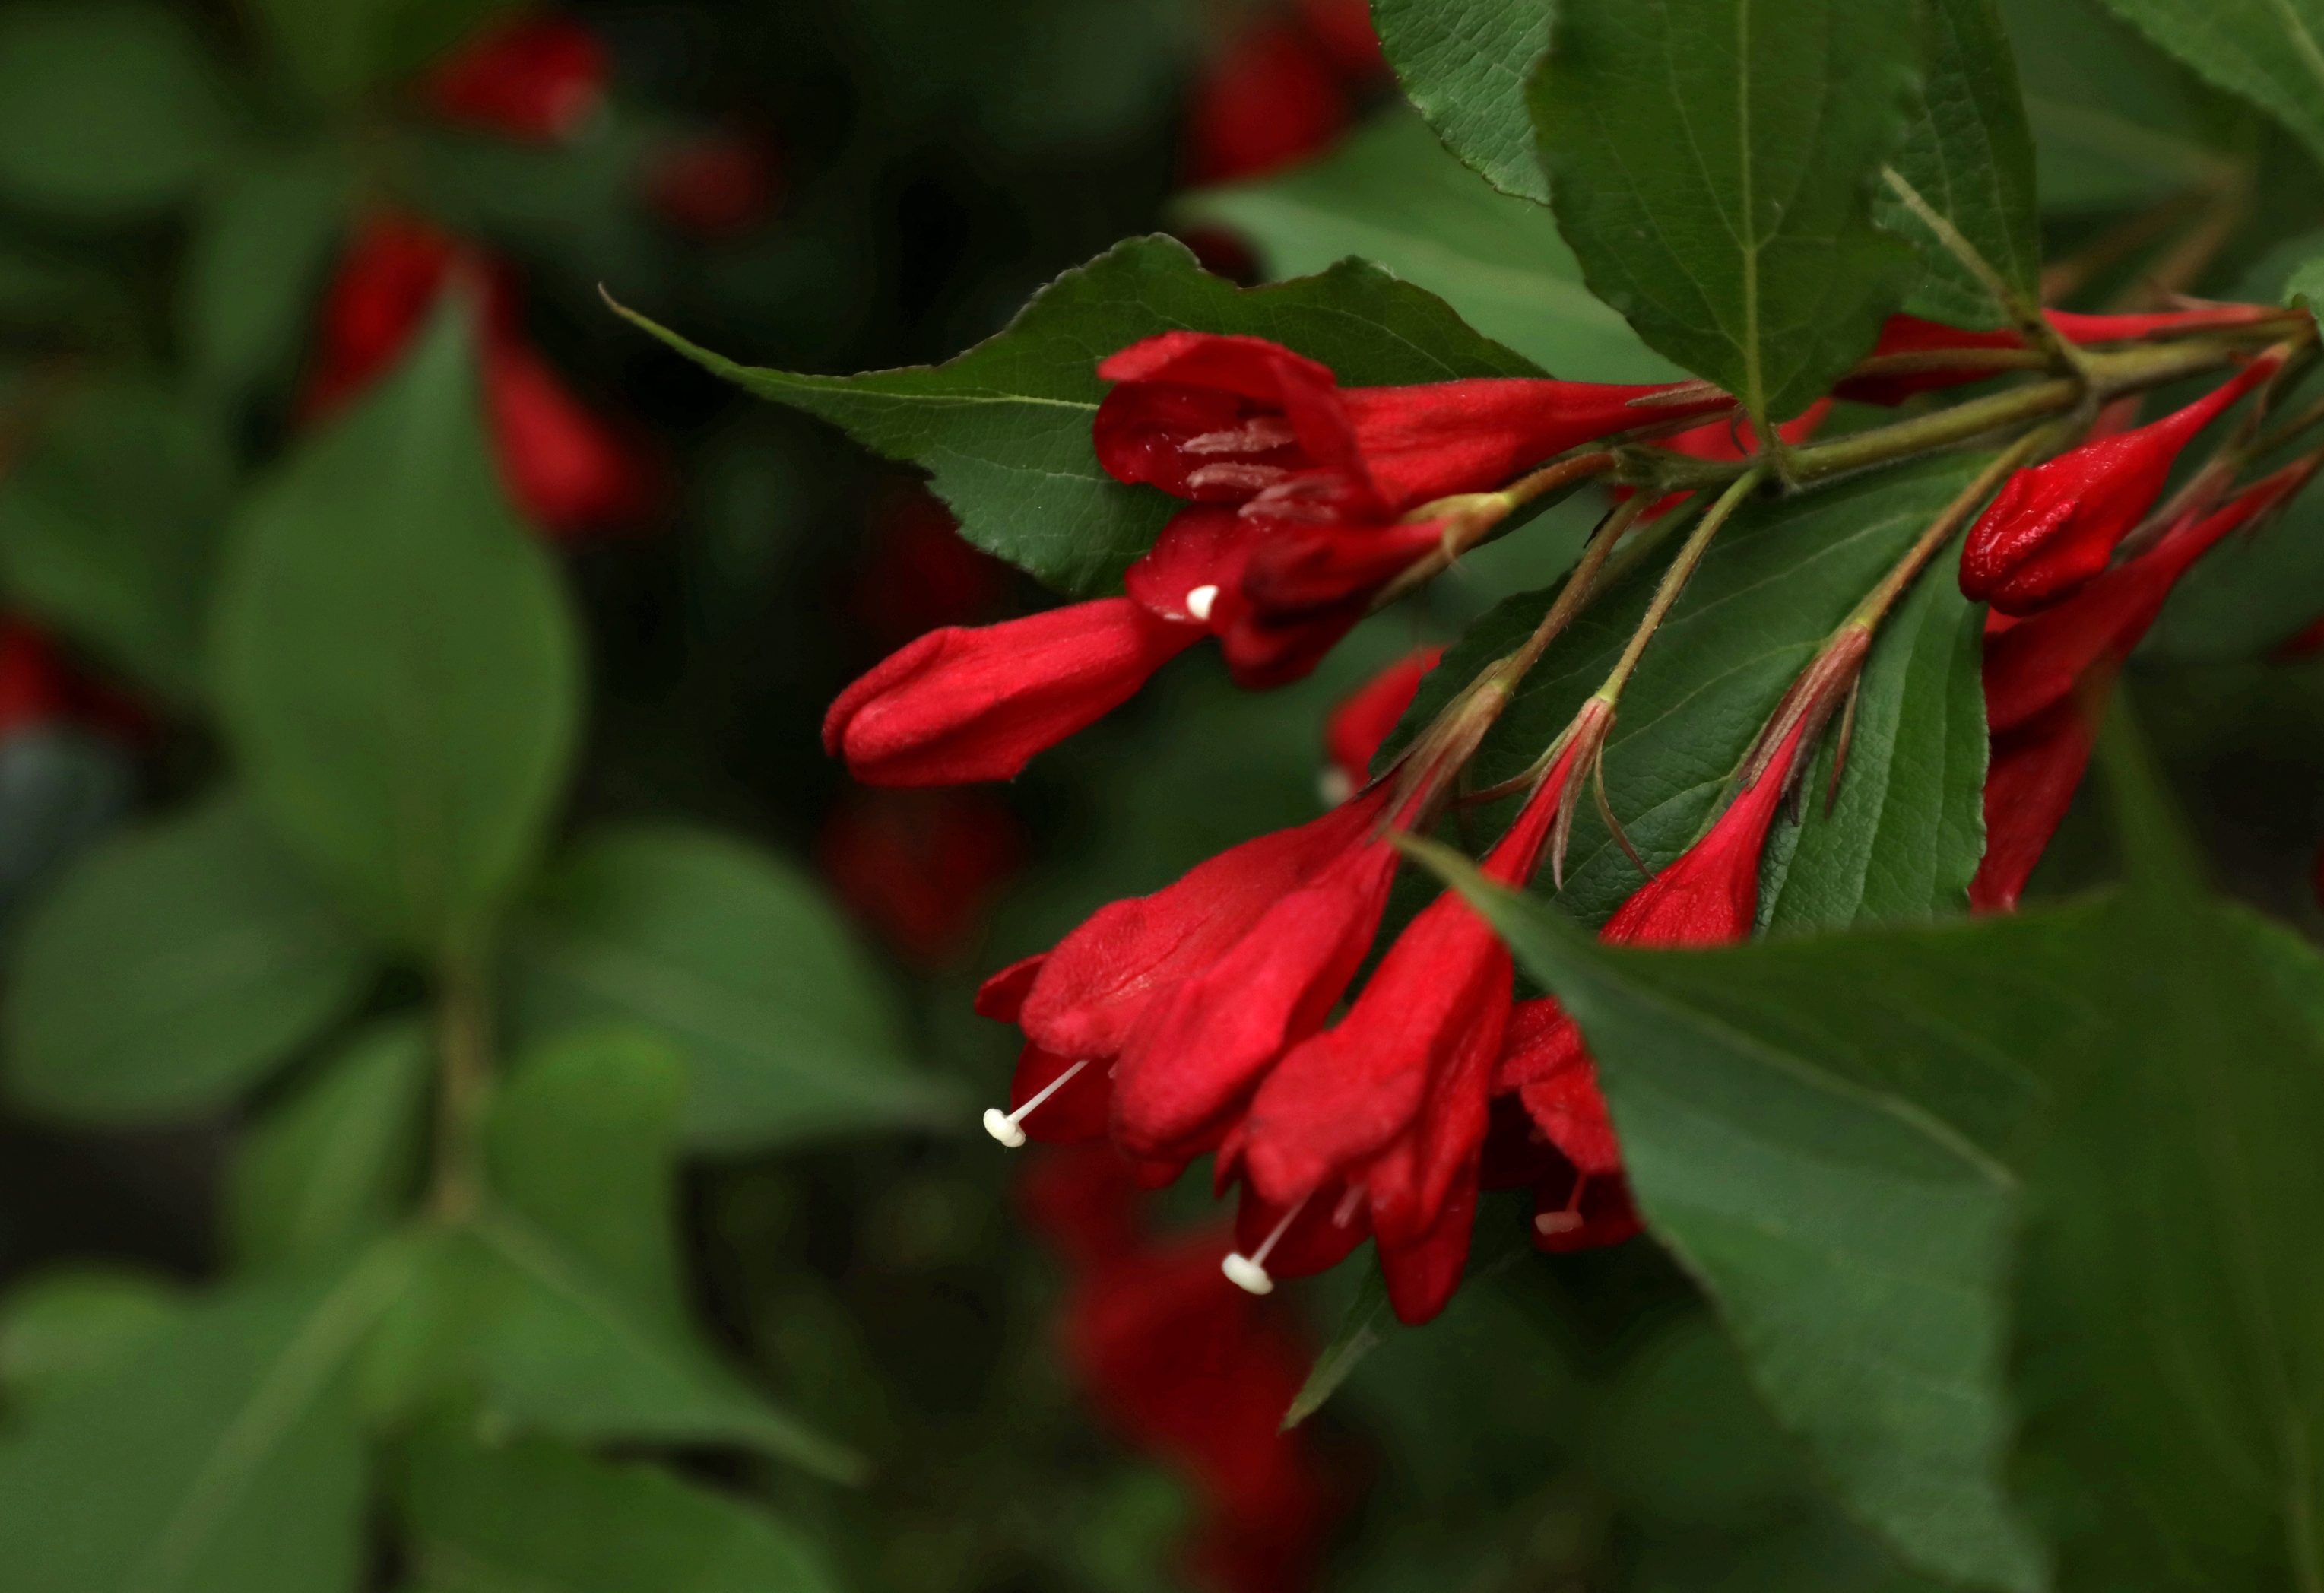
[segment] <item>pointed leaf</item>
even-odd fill
[[[577,733],[581,667],[574,622],[555,571],[510,508],[492,460],[479,409],[468,310],[460,295],[451,295],[402,363],[346,418],[308,441],[243,510],[234,529],[217,610],[217,687],[224,716],[253,789],[290,842],[361,909],[416,950],[470,952],[533,861],[560,792]]]
[[[422,1585],[432,1593],[823,1593],[838,1586],[816,1547],[777,1519],[739,1498],[689,1484],[655,1466],[607,1463],[558,1445],[535,1440],[489,1448],[438,1431],[413,1441],[405,1459],[401,1492]]]
[[[409,1018],[375,1025],[321,1064],[318,1076],[259,1121],[240,1148],[228,1185],[228,1227],[235,1256],[244,1265],[258,1269],[315,1264],[358,1250],[392,1227],[410,1192],[420,1160],[423,1107],[435,1053],[424,1023]]]
[[[962,1110],[949,1087],[907,1067],[892,996],[816,885],[772,857],[712,833],[668,824],[610,827],[586,840],[545,882],[511,925],[512,1014],[520,1034],[546,1038],[574,1023],[615,1020],[646,1025],[679,1046],[690,1076],[685,1134],[695,1146],[741,1150],[862,1130],[936,1125]]]
[[[226,795],[180,819],[110,841],[67,877],[31,918],[14,958],[4,1011],[9,1081],[15,1098],[47,1114],[89,1122],[144,1122],[218,1107],[254,1082],[355,1000],[376,968],[375,955],[278,846],[239,795]]]
[[[1089,430],[1105,389],[1094,368],[1105,356],[1146,337],[1182,328],[1268,337],[1327,365],[1350,386],[1539,374],[1528,362],[1473,332],[1441,301],[1364,262],[1346,261],[1318,276],[1243,291],[1201,269],[1183,244],[1157,236],[1130,239],[1046,287],[1002,332],[945,364],[834,378],[738,366],[624,310],[632,320],[688,357],[759,396],[798,407],[842,427],[873,451],[925,467],[970,542],[1027,570],[1058,590],[1082,597],[1111,588],[1181,504],[1157,491],[1116,483],[1098,465]]]
[[[1967,243],[2027,310],[2040,304],[2041,245],[2034,181],[2034,147],[2020,95],[2015,60],[1996,0],[1923,0],[1926,42],[1917,107],[1892,163],[1897,175]],[[2009,317],[1987,286],[1892,190],[1883,188],[1877,211],[1880,222],[1917,243],[1925,273],[1912,305],[1916,312],[1960,326],[1987,327],[2004,324]]]
[[[1531,96],[1559,221],[1593,291],[1628,319],[1649,347],[1735,394],[1756,418],[1785,420],[1804,409],[1874,343],[1883,319],[1901,303],[1915,273],[1910,247],[1872,225],[1873,186],[1899,142],[1917,32],[1904,9],[1837,0],[1802,0],[1772,15],[1742,0],[1564,0]]]
[[[1472,327],[1560,376],[1592,381],[1640,382],[1671,380],[1681,373],[1644,347],[1626,322],[1582,284],[1581,268],[1544,207],[1496,192],[1448,153],[1418,118],[1390,111],[1322,159],[1254,182],[1198,191],[1179,201],[1178,210],[1195,222],[1236,231],[1255,242],[1275,279],[1321,272],[1346,255],[1360,255],[1440,296]]]
[[[1553,7],[1548,0],[1373,0],[1373,18],[1385,55],[1396,69],[1400,88],[1454,154],[1502,191],[1542,204],[1550,199],[1548,182],[1536,152],[1526,97],[1528,71],[1549,43]]]

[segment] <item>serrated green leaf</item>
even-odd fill
[[[1926,40],[1917,104],[1892,163],[1898,177],[1960,236],[2028,311],[2039,304],[2042,254],[2036,196],[2034,148],[2020,93],[2015,61],[1996,0],[1922,0]],[[1969,327],[1997,327],[2011,318],[1987,286],[1892,190],[1883,186],[1876,210],[1879,223],[1915,241],[1924,273],[1910,308],[1932,319]]]
[[[318,1264],[355,1251],[390,1229],[409,1194],[420,1158],[422,1109],[435,1054],[424,1023],[408,1017],[374,1025],[321,1064],[319,1074],[256,1124],[238,1151],[228,1186],[228,1228],[235,1258],[246,1267],[272,1268]]]
[[[1549,202],[1549,187],[1537,153],[1526,98],[1528,72],[1548,45],[1554,8],[1548,0],[1374,0],[1373,17],[1384,53],[1397,70],[1399,87],[1458,158],[1504,192],[1538,203]]]
[[[535,860],[561,790],[578,730],[581,664],[575,622],[556,571],[509,506],[489,451],[478,403],[467,304],[450,294],[409,355],[345,418],[305,444],[236,516],[216,609],[217,688],[226,723],[252,789],[292,846],[364,913],[415,951],[469,956]]]
[[[1318,276],[1245,291],[1202,270],[1184,245],[1158,236],[1129,240],[1046,287],[1002,332],[945,364],[835,378],[742,366],[701,348],[629,311],[630,319],[702,366],[759,396],[800,408],[838,425],[879,454],[924,466],[970,541],[1066,593],[1083,597],[1111,588],[1181,504],[1155,490],[1117,483],[1098,466],[1089,430],[1105,387],[1094,372],[1102,357],[1143,338],[1179,328],[1267,337],[1330,366],[1345,385],[1367,385],[1541,374],[1528,362],[1468,329],[1443,301],[1366,262],[1346,261]]]
[[[130,1360],[145,1343],[180,1320],[188,1303],[178,1286],[148,1273],[121,1269],[90,1267],[47,1273],[15,1285],[0,1302],[0,1389],[12,1403],[22,1405],[55,1398],[106,1374]]]
[[[1486,887],[1455,861],[1443,866],[1582,1024],[1598,1064],[1637,1199],[1654,1230],[1709,1290],[1774,1410],[1803,1437],[1839,1497],[1924,1570],[1975,1586],[2028,1590],[2042,1586],[2039,1552],[2006,1503],[2001,1483],[2011,1415],[2002,1387],[2015,1183],[2000,1156],[2040,1104],[2041,1083],[2012,1067],[2011,1018],[2070,1022],[2073,961],[2090,931],[2092,914],[1997,922],[1952,930],[1775,943],[1714,954],[1626,951],[1600,947],[1540,903]]]
[[[180,14],[133,0],[54,0],[9,7],[0,17],[0,192],[22,204],[91,220],[133,220],[183,199],[230,147],[235,133],[217,65]]]
[[[1917,920],[1967,911],[1967,891],[1984,851],[1983,791],[1988,748],[1982,679],[1983,610],[1962,598],[1948,560],[1941,557],[1880,629],[1860,680],[1844,778],[1829,815],[1821,811],[1838,746],[1830,746],[1803,780],[1806,822],[1778,830],[1761,874],[1761,926],[1775,932]]]
[[[1720,533],[1627,688],[1605,760],[1610,806],[1649,868],[1674,858],[1705,827],[1768,713],[1823,641],[1987,460],[1984,455],[1936,459],[1794,497],[1748,503]],[[1595,600],[1534,668],[1483,745],[1474,777],[1480,786],[1515,777],[1547,746],[1600,684],[1642,616],[1675,538]],[[1505,654],[1537,625],[1550,594],[1513,597],[1479,621],[1431,674],[1383,755],[1393,753],[1489,662]],[[1638,872],[1585,802],[1576,820],[1561,902],[1587,924],[1601,923],[1641,882]],[[1903,842],[1904,831],[1835,822],[1831,866],[1843,876],[1876,866],[1843,842],[1877,849]],[[1886,801],[1890,781],[1868,746],[1851,755],[1852,802]],[[1955,810],[1965,789],[1957,768],[1948,804],[1950,845],[1976,836]],[[1962,866],[1958,854],[1930,860],[1932,890]]]
[[[907,1069],[891,995],[817,886],[780,861],[729,838],[670,824],[609,828],[586,841],[549,875],[510,925],[511,1014],[520,1034],[544,1038],[575,1023],[616,1021],[642,1024],[676,1042],[689,1066],[685,1135],[697,1148],[743,1150],[870,1129],[936,1126],[963,1109],[947,1086]]]
[[[489,1447],[432,1431],[410,1442],[403,1458],[400,1491],[421,1584],[432,1593],[823,1593],[838,1586],[819,1551],[778,1519],[736,1497],[695,1486],[654,1466],[607,1463],[555,1444],[532,1440]]]
[[[1872,225],[1873,186],[1900,139],[1918,29],[1905,7],[1805,0],[1768,14],[1744,0],[1564,0],[1530,95],[1560,224],[1593,291],[1628,319],[1648,347],[1735,394],[1761,424],[1798,414],[1873,345],[1884,318],[1901,304],[1915,273],[1910,247]]]
[[[1179,201],[1178,210],[1193,221],[1236,230],[1254,242],[1276,279],[1321,272],[1343,256],[1360,255],[1443,297],[1471,326],[1561,376],[1597,381],[1643,382],[1670,380],[1681,373],[1641,344],[1624,320],[1582,286],[1581,270],[1545,208],[1495,192],[1452,157],[1417,117],[1390,111],[1319,161],[1259,181],[1198,191]]]
[[[2324,6],[2316,0],[2105,0],[2108,7],[2210,82],[2266,110],[2303,143],[2313,156],[2324,161]]]
[[[364,1451],[347,1373],[357,1346],[405,1282],[405,1252],[388,1247],[325,1276],[242,1286],[217,1294],[151,1338],[119,1368],[45,1405],[0,1448],[0,1564],[7,1567],[9,1593],[331,1593],[356,1588],[363,1564]]]
[[[156,383],[126,377],[92,382],[74,392],[0,483],[0,571],[13,599],[81,642],[107,662],[183,702],[197,697],[201,683],[203,628],[232,472],[214,431]]]
[[[254,153],[221,172],[197,210],[179,292],[178,318],[193,385],[214,402],[235,403],[263,382],[286,375],[311,316],[314,292],[355,196],[352,180],[335,150]]]
[[[84,861],[33,912],[14,961],[4,1014],[9,1082],[16,1098],[46,1114],[91,1123],[152,1121],[224,1105],[351,1004],[376,968],[375,955],[278,846],[244,801],[230,794],[174,821],[113,840]]]

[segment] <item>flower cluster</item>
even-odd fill
[[[1444,892],[1379,946],[1405,843],[1465,800],[1465,769],[1525,674],[1582,603],[1616,542],[1685,495],[1659,489],[1731,475],[1674,556],[1622,662],[1508,793],[1523,800],[1479,863],[1486,879],[1522,891],[1545,865],[1556,874],[1585,789],[1626,850],[1601,775],[1625,682],[1720,522],[1772,468],[1728,397],[1696,383],[1628,387],[1515,378],[1364,389],[1296,352],[1255,338],[1176,331],[1105,357],[1092,445],[1107,472],[1183,504],[1117,595],[985,627],[943,625],[908,644],[843,692],[825,720],[825,742],[866,783],[924,786],[1001,778],[1128,698],[1163,662],[1208,637],[1247,688],[1298,679],[1381,598],[1429,578],[1522,502],[1526,486],[1577,465],[1630,483],[1526,646],[1430,698],[1439,708],[1382,769],[1379,752],[1443,655],[1425,649],[1396,663],[1331,714],[1323,816],[1234,846],[1150,895],[1107,904],[1053,947],[989,978],[976,1007],[1024,1036],[1009,1105],[985,1116],[1001,1143],[1107,1141],[1127,1176],[1158,1186],[1209,1156],[1216,1188],[1241,1191],[1228,1276],[1251,1293],[1332,1265],[1370,1239],[1399,1317],[1418,1323],[1440,1312],[1461,1281],[1481,1190],[1530,1188],[1536,1245],[1554,1252],[1620,1241],[1641,1226],[1585,1035],[1552,996],[1521,1000],[1509,950],[1459,893]],[[1699,839],[1647,877],[1600,929],[1607,943],[1700,947],[1748,938],[1757,919],[1762,857],[1775,820],[1852,694],[1883,615],[1966,523],[1962,590],[1991,607],[1984,675],[1993,743],[1987,855],[1970,897],[1980,909],[2012,906],[2081,773],[2089,746],[2088,699],[2144,634],[2176,580],[2212,544],[2283,502],[2316,468],[2311,457],[2230,495],[2227,484],[2257,449],[2254,419],[2157,514],[2172,468],[2197,436],[2272,382],[2293,354],[2290,343],[2247,358],[2227,344],[2208,367],[2242,366],[2204,397],[2143,427],[2126,403],[2083,405],[2079,444],[2030,463],[2060,432],[2029,432],[1945,511],[1822,646],[1768,717]],[[1840,394],[1887,403],[2043,358],[2020,332],[1968,333],[1901,317]],[[2146,317],[2055,317],[2055,339],[2098,344],[2232,328],[2273,337],[2277,313],[2238,305]],[[1804,449],[1831,407],[1821,403],[1781,430],[1777,450]]]

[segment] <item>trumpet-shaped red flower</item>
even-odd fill
[[[1065,1357],[1101,1418],[1126,1440],[1176,1469],[1191,1486],[1202,1511],[1189,1551],[1191,1568],[1204,1584],[1235,1593],[1294,1593],[1312,1585],[1338,1501],[1304,1433],[1277,1431],[1306,1374],[1310,1352],[1274,1306],[1223,1285],[1218,1273],[1229,1237],[1216,1229],[1152,1238],[1139,1218],[1137,1185],[1120,1158],[1102,1146],[1046,1155],[1029,1167],[1021,1190],[1028,1216],[1057,1245],[1072,1276],[1059,1320]]]
[[[2278,368],[2280,356],[2264,356],[2203,399],[2148,425],[2088,443],[2012,476],[1968,535],[1960,571],[1963,594],[2012,615],[2027,615],[2077,590],[2105,569],[2116,547],[2154,504],[2180,452],[2208,424]]]
[[[1098,375],[1117,384],[1101,404],[1093,434],[1101,463],[1114,477],[1199,501],[1253,505],[1256,512],[1316,522],[1382,522],[1440,497],[1498,488],[1528,467],[1583,442],[1629,429],[1731,408],[1732,399],[1701,384],[1617,385],[1517,378],[1484,378],[1407,386],[1342,389],[1331,369],[1265,338],[1176,330],[1142,340],[1102,361]]]
[[[1203,638],[1203,625],[1163,619],[1125,597],[1074,605],[991,626],[944,628],[923,634],[851,684],[828,709],[822,732],[826,751],[845,757],[852,773],[869,784],[922,786],[1010,779],[1036,755],[1093,722],[1128,699],[1162,664]]]
[[[1989,631],[1985,643],[1984,680],[1992,746],[1985,793],[1987,849],[1970,888],[1971,903],[1980,912],[2011,911],[2067,810],[2088,763],[2094,741],[2094,720],[2109,681],[2145,634],[2184,570],[2219,540],[2282,504],[2314,474],[2319,462],[2310,457],[2278,471],[2200,519],[2179,524],[2144,554],[2098,578],[2075,596],[2004,628]]]
[[[1492,1081],[1498,1108],[1516,1099],[1526,1139],[1546,1145],[1549,1154],[1521,1145],[1510,1158],[1514,1171],[1487,1183],[1528,1183],[1536,1190],[1535,1244],[1545,1251],[1565,1253],[1619,1243],[1639,1233],[1642,1224],[1631,1202],[1618,1140],[1596,1079],[1595,1065],[1576,1026],[1553,997],[1518,1003],[1511,1012]],[[1513,1138],[1521,1125],[1511,1124],[1507,1135]]]
[[[1424,675],[1442,658],[1443,647],[1428,647],[1405,656],[1336,704],[1327,718],[1324,736],[1327,763],[1324,778],[1326,799],[1336,805],[1370,783],[1372,760],[1416,698]]]
[[[1342,1023],[1296,1045],[1271,1068],[1253,1098],[1237,1152],[1262,1199],[1286,1208],[1342,1181],[1367,1204],[1393,1305],[1405,1321],[1426,1321],[1448,1301],[1465,1261],[1487,1125],[1489,1088],[1512,999],[1512,964],[1505,943],[1457,893],[1448,891],[1421,912],[1396,940]],[[1577,772],[1596,751],[1596,738],[1578,735],[1481,865],[1487,877],[1521,886],[1536,870]],[[1188,1052],[1179,1065],[1197,1066],[1200,1058]]]
[[[530,518],[554,533],[569,533],[637,522],[650,514],[661,491],[660,471],[649,453],[578,403],[523,340],[518,326],[514,287],[507,270],[424,223],[391,214],[371,218],[356,235],[326,296],[316,359],[301,399],[301,413],[311,421],[337,411],[399,358],[447,282],[461,273],[486,287],[481,354],[484,405],[501,474],[512,497]]]
[[[1840,381],[1834,389],[1836,396],[1856,402],[1895,406],[1915,394],[1977,382],[1995,374],[2000,366],[1965,358],[1956,364],[1944,364],[1944,356],[1990,350],[2021,350],[2027,347],[2023,335],[2014,329],[1972,331],[1900,313],[1888,318],[1869,361],[1911,361],[1909,367],[1872,370]],[[2140,339],[2159,335],[2231,329],[2288,316],[2277,306],[2224,304],[2183,310],[2140,314],[2095,315],[2060,310],[2043,312],[2052,327],[2067,340],[2081,346]]]
[[[488,28],[437,65],[420,81],[420,93],[424,105],[444,120],[527,140],[567,140],[586,130],[602,110],[608,75],[606,51],[595,34],[575,20],[552,16],[520,15]]]

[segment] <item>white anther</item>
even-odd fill
[[[992,1138],[1007,1148],[1019,1148],[1027,1143],[1027,1136],[1019,1125],[1021,1120],[1088,1066],[1088,1060],[1075,1062],[1020,1107],[1005,1115],[998,1108],[987,1108],[982,1116],[983,1128]]]
[[[1228,1279],[1250,1293],[1262,1295],[1272,1292],[1273,1283],[1264,1265],[1266,1259],[1312,1197],[1312,1192],[1288,1209],[1250,1257],[1232,1252],[1222,1259],[1222,1271]]]
[[[1261,1264],[1239,1254],[1231,1253],[1222,1261],[1222,1269],[1225,1276],[1237,1286],[1254,1295],[1264,1295],[1271,1292],[1274,1286],[1271,1277]]]
[[[1185,597],[1185,607],[1189,615],[1197,621],[1208,622],[1220,589],[1216,584],[1206,584],[1189,590]]]
[[[1319,773],[1317,785],[1319,795],[1325,808],[1335,808],[1354,794],[1354,783],[1344,770],[1335,764],[1327,766]]]
[[[1577,1212],[1561,1210],[1536,1214],[1534,1224],[1538,1232],[1545,1236],[1553,1236],[1577,1230],[1584,1225],[1584,1220]]]

